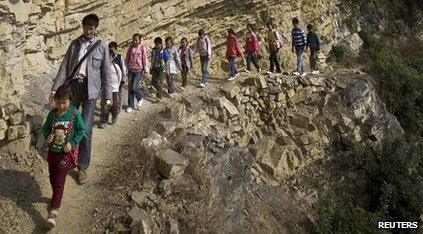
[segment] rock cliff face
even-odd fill
[[[242,42],[245,37],[245,24],[250,21],[258,26],[260,39],[264,40],[266,20],[273,19],[279,31],[289,38],[292,18],[298,16],[302,21],[302,27],[307,23],[315,24],[323,42],[322,62],[333,44],[354,33],[354,29],[344,27],[340,11],[342,4],[334,0],[311,0],[295,1],[257,0],[239,1],[211,0],[205,1],[193,0],[183,1],[179,0],[161,1],[134,0],[124,1],[98,1],[52,0],[44,1],[8,0],[0,2],[0,45],[2,49],[0,53],[0,108],[7,104],[12,104],[14,109],[25,109],[25,115],[33,116],[43,109],[51,82],[70,41],[81,34],[81,20],[87,13],[97,13],[100,17],[99,37],[106,42],[113,40],[118,42],[123,53],[129,43],[132,33],[143,33],[146,37],[145,45],[152,46],[152,39],[157,36],[173,36],[178,44],[181,37],[188,37],[191,43],[194,42],[199,28],[205,28],[211,39],[215,52],[210,71],[212,77],[221,77],[222,69],[226,69],[227,63],[224,57],[226,30],[233,26]],[[292,57],[287,44],[281,53],[285,70],[293,68]],[[12,138],[5,133],[8,127],[0,130],[0,140]],[[7,117],[1,116],[3,120],[7,122]],[[267,53],[265,47],[262,53]],[[263,59],[263,64],[268,63]]]

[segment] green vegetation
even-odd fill
[[[358,204],[359,199],[351,194],[335,195],[336,199],[328,197],[321,201],[317,214],[315,229],[317,233],[381,233],[376,228],[377,221],[420,221],[423,210],[423,47],[423,41],[415,36],[418,12],[423,10],[423,0],[400,0],[384,1],[372,0],[368,1],[360,0],[354,0],[360,7],[357,13],[366,21],[362,22],[363,29],[360,35],[364,41],[364,46],[360,55],[359,59],[378,80],[378,86],[379,92],[389,111],[397,117],[406,134],[405,139],[390,139],[383,143],[381,151],[352,156],[351,161],[345,164],[345,170],[351,170],[364,175],[368,198],[367,204]],[[341,45],[333,49],[332,56],[339,62],[345,65],[347,53]],[[379,15],[385,15],[384,22],[384,31],[380,33],[375,25],[371,25],[378,21],[367,22]],[[396,233],[413,232],[409,230],[392,230]]]
[[[334,202],[329,202],[329,200],[324,200],[320,203],[315,228],[317,233],[377,233],[376,227],[377,221],[419,221],[423,207],[423,166],[423,143],[419,141],[408,142],[397,140],[384,142],[382,151],[378,153],[370,153],[359,156],[354,161],[354,167],[359,169],[366,176],[368,193],[372,199],[366,207],[359,207],[352,196],[346,195],[338,199]]]

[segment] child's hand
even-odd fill
[[[54,138],[54,134],[50,133],[47,138],[46,140],[47,141],[45,142],[49,144],[53,142]]]
[[[71,149],[71,145],[69,142],[65,144],[63,148],[65,153],[69,153],[70,152],[72,148]]]

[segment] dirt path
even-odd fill
[[[103,233],[111,218],[116,218],[126,213],[130,192],[133,187],[142,184],[142,181],[134,181],[134,177],[139,178],[145,174],[142,157],[139,153],[139,144],[148,135],[149,131],[156,128],[159,122],[156,117],[168,106],[186,96],[214,92],[224,81],[212,81],[209,86],[204,89],[199,89],[193,84],[184,91],[179,91],[173,98],[165,98],[161,103],[154,103],[155,98],[151,101],[144,102],[141,110],[136,110],[131,113],[121,112],[118,122],[114,125],[108,125],[106,129],[93,128],[93,138],[92,158],[88,173],[89,180],[85,185],[79,186],[76,181],[76,171],[72,171],[67,178],[64,195],[56,226],[52,231],[44,230],[43,224],[48,214],[47,205],[52,192],[48,179],[48,173],[46,162],[41,165],[46,168],[35,174],[33,183],[39,185],[42,199],[32,202],[34,209],[25,212],[31,216],[32,221],[27,217],[17,221],[21,233]],[[124,99],[127,94],[123,94]]]

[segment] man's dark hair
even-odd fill
[[[56,91],[54,95],[54,99],[57,100],[65,100],[69,99],[71,102],[73,98],[70,86],[68,85],[61,85]]]
[[[169,36],[165,38],[165,39],[166,44],[169,40],[172,44],[173,40],[171,36]]]
[[[230,29],[229,28],[227,32],[229,33],[227,34],[234,35],[235,35],[235,31],[231,28]]]
[[[163,42],[161,37],[156,37],[154,40],[154,44],[162,44]]]
[[[115,42],[113,41],[109,43],[108,48],[111,49],[118,49],[118,44]]]
[[[314,30],[314,28],[312,24],[308,24],[307,27],[308,30]]]
[[[270,26],[274,27],[274,22],[270,20],[270,22],[269,20],[266,24],[266,26]]]
[[[186,41],[188,44],[188,39],[185,37],[184,36],[181,40],[181,42]]]
[[[299,19],[297,18],[293,18],[292,23],[295,24],[299,24]]]
[[[89,26],[95,26],[97,28],[99,25],[99,19],[97,15],[95,14],[89,14],[84,17],[82,21],[82,25]]]
[[[200,29],[198,32],[199,37],[200,36],[205,35],[205,33],[203,29]]]

